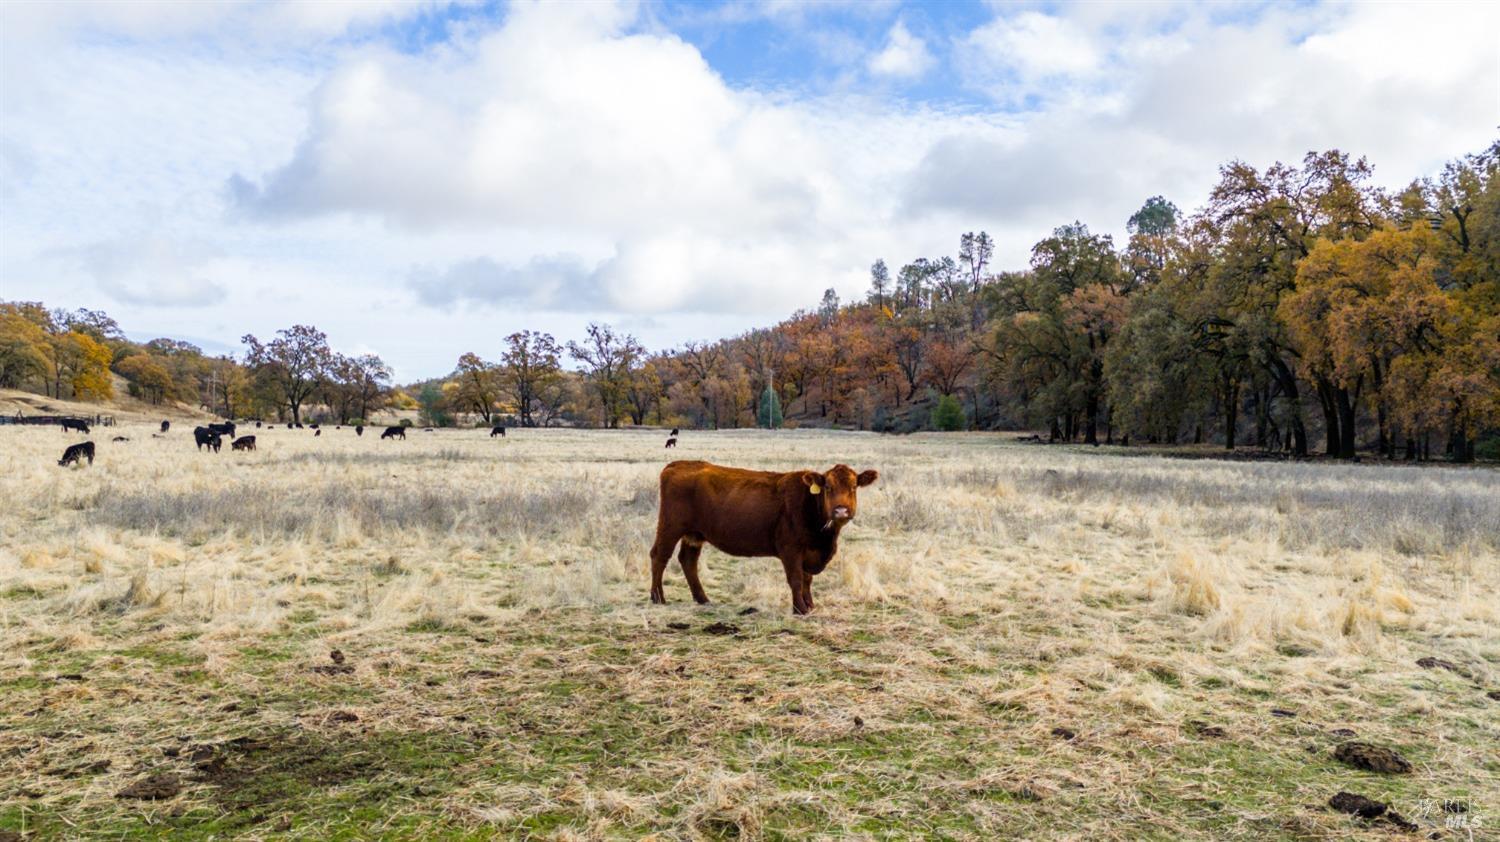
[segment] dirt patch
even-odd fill
[[[196,770],[195,780],[213,786],[213,798],[232,810],[258,809],[285,800],[299,797],[309,789],[323,789],[357,780],[367,779],[381,772],[383,768],[368,754],[358,750],[358,746],[326,743],[301,733],[268,737],[242,737],[223,743],[196,746],[190,749],[189,758]]]
[[[116,793],[115,798],[122,798],[148,800],[160,800],[174,797],[182,791],[181,781],[173,774],[154,774],[130,784]]]
[[[1188,723],[1191,729],[1198,735],[1202,737],[1216,739],[1222,739],[1228,736],[1227,731],[1222,727],[1195,720]]]

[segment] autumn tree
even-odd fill
[[[645,352],[637,340],[629,334],[616,334],[608,324],[590,323],[587,328],[587,338],[582,342],[568,342],[568,350],[570,355],[585,366],[585,371],[599,401],[603,427],[616,428],[624,411],[626,396],[631,376]]]
[[[46,381],[51,365],[52,346],[48,341],[46,330],[16,304],[0,302],[0,388],[22,388],[29,382],[36,380]]]
[[[554,399],[558,393],[557,385],[561,375],[560,357],[563,350],[550,334],[525,330],[508,335],[501,358],[500,385],[514,401],[521,425],[529,427],[538,425],[534,414],[544,395]]]
[[[296,325],[290,328],[277,331],[277,338],[263,344],[254,335],[246,334],[241,341],[248,347],[247,362],[271,389],[277,401],[291,413],[293,423],[301,423],[302,406],[315,392],[332,358],[326,335],[312,326]]]
[[[501,367],[486,361],[470,351],[459,358],[453,375],[455,387],[454,394],[450,396],[450,405],[456,410],[477,413],[487,426],[492,423],[501,393]]]

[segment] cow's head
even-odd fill
[[[818,505],[825,530],[842,525],[853,519],[857,512],[857,488],[874,483],[878,478],[878,472],[872,469],[857,473],[846,465],[840,464],[823,473],[808,471],[803,473],[802,479],[814,501]]]

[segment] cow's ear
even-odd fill
[[[807,486],[810,493],[816,495],[822,493],[824,482],[823,475],[810,471],[806,471],[802,473],[802,481]]]
[[[871,469],[867,469],[859,474],[857,478],[857,485],[861,487],[870,485],[877,481],[879,475],[877,470]]]

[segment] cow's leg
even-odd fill
[[[650,552],[652,573],[651,592],[651,601],[656,604],[664,604],[666,600],[664,594],[662,578],[666,567],[677,544],[680,535],[663,523],[659,523],[655,542]]]
[[[809,612],[815,608],[815,604],[813,599],[811,586],[813,578],[813,574],[803,570],[802,581],[802,587],[803,601]]]
[[[788,584],[792,594],[793,610],[794,614],[808,614],[808,606],[804,598],[804,580],[805,574],[802,569],[800,558],[793,556],[782,560]]]
[[[703,539],[701,535],[693,534],[683,536],[678,554],[678,559],[696,603],[701,604],[706,604],[710,601],[706,595],[699,578],[699,559],[702,549]]]

